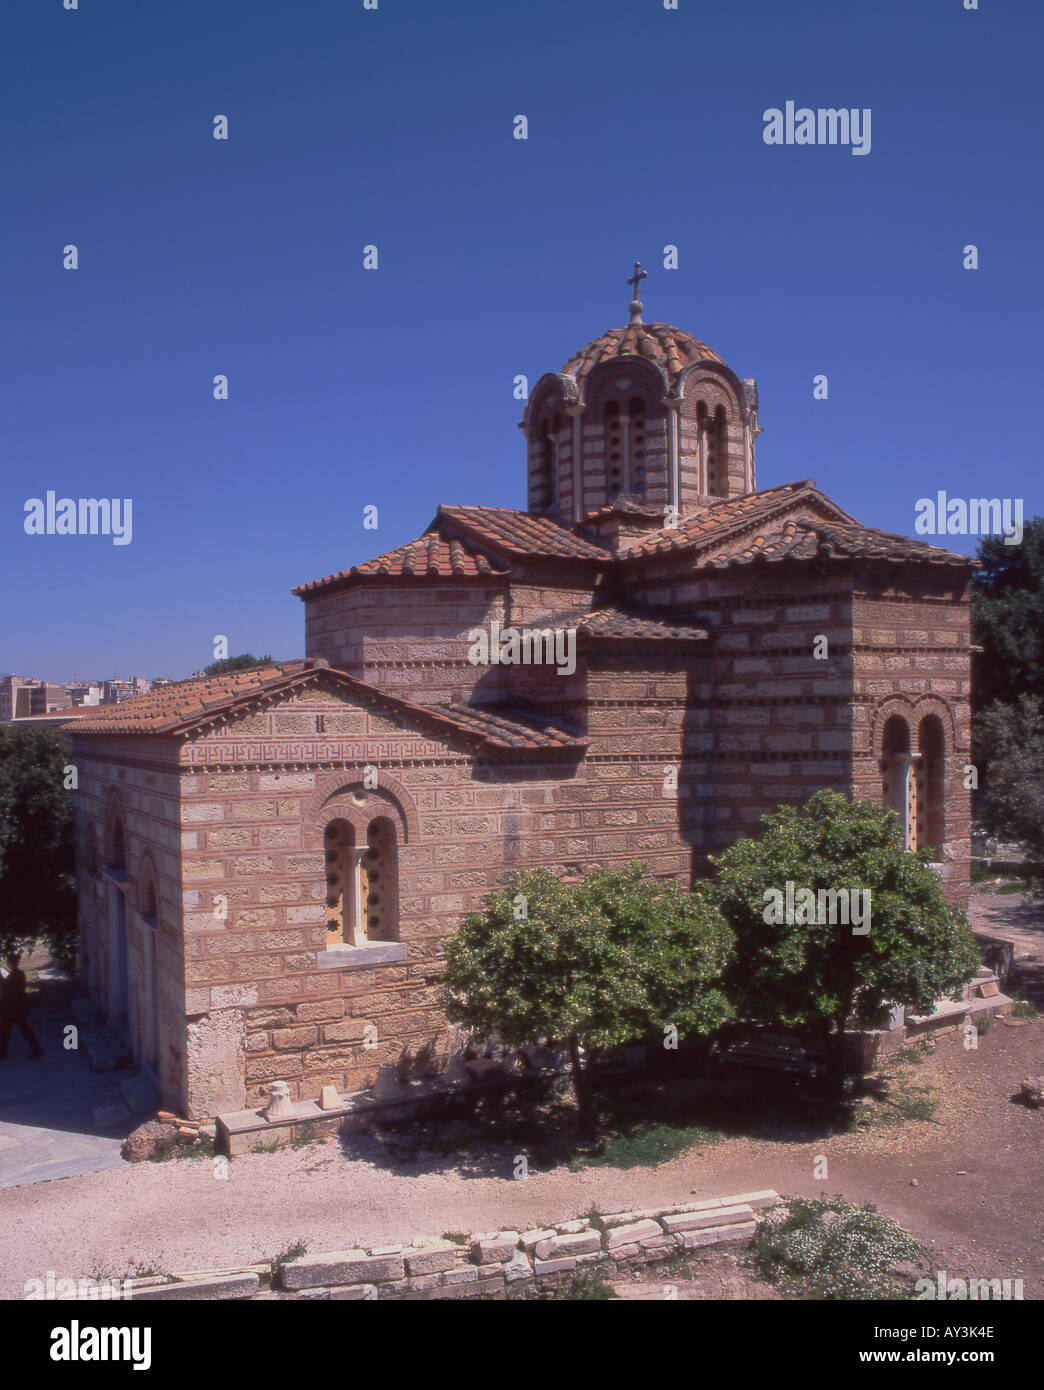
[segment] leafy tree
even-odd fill
[[[977,553],[983,567],[972,578],[972,617],[974,642],[985,649],[974,660],[973,700],[976,711],[985,709],[996,701],[1013,705],[1023,693],[1044,699],[1044,517],[1035,517],[1025,525],[1021,544],[1006,545],[1002,536],[991,535],[982,539]]]
[[[725,983],[740,1014],[788,1027],[818,1025],[826,1035],[829,1092],[837,1100],[844,1091],[845,1022],[853,1015],[862,1025],[878,1024],[887,1005],[899,1003],[922,1012],[971,978],[980,961],[975,941],[963,915],[945,899],[939,877],[929,866],[930,851],[904,851],[899,820],[895,812],[822,789],[802,807],[787,806],[761,817],[765,830],[758,839],[741,838],[716,859],[715,898],[737,938],[736,953]],[[856,935],[851,924],[818,920],[840,915],[818,890],[870,891],[869,932]],[[789,882],[793,883],[794,909],[780,913],[772,910]],[[809,912],[799,890],[810,889],[815,895],[815,910]]]
[[[446,944],[445,1005],[448,1017],[469,1027],[480,1041],[496,1039],[511,1046],[564,1041],[569,1049],[581,1134],[594,1133],[593,1065],[601,1052],[674,1025],[679,1037],[712,1032],[732,1013],[720,982],[732,946],[731,934],[703,888],[685,894],[675,882],[662,883],[642,878],[647,866],[634,860],[626,869],[594,872],[575,884],[562,883],[549,869],[526,872],[487,896],[483,909],[466,914],[458,931]]]
[[[203,675],[208,676],[216,675],[235,670],[248,668],[272,663],[274,659],[271,655],[257,657],[248,653],[223,658],[212,663],[203,669]]]
[[[1044,898],[1044,701],[1024,695],[1015,707],[997,703],[979,717],[981,740],[990,750],[989,770],[980,805],[980,821],[990,834],[1022,844],[1029,859],[1029,881],[1038,894]]]
[[[65,770],[72,757],[69,742],[51,728],[21,728],[9,725],[0,731],[0,950],[24,950],[38,937],[47,941],[54,962],[75,970],[77,946],[76,902],[74,884],[74,813],[72,793],[64,788]]]

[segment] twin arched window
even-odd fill
[[[327,824],[324,835],[327,947],[355,946],[374,941],[395,941],[398,936],[397,903],[397,845],[394,825],[388,817],[380,816],[368,821],[363,842],[357,844],[356,828],[345,818],[336,818]]]
[[[936,859],[941,859],[945,828],[945,739],[942,722],[938,715],[930,714],[921,719],[918,731],[919,753],[912,754],[910,726],[901,715],[893,714],[884,725],[881,763],[883,803],[897,811],[903,830],[904,844],[907,849],[930,848]]]

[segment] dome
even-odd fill
[[[633,320],[627,326],[610,330],[593,340],[571,357],[562,369],[562,373],[573,377],[580,383],[596,366],[614,359],[637,355],[655,366],[664,374],[673,389],[682,370],[696,361],[710,361],[724,364],[722,359],[710,348],[676,327],[661,323],[646,324]]]

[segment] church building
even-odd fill
[[[444,1055],[449,1039],[439,1004],[442,945],[466,911],[517,871],[548,865],[566,877],[640,857],[654,875],[690,884],[726,844],[758,831],[762,813],[827,787],[896,808],[909,847],[929,847],[951,899],[964,907],[969,892],[970,800],[963,773],[970,754],[969,558],[863,526],[808,478],[757,490],[758,388],[684,330],[644,319],[636,298],[626,325],[602,334],[537,381],[524,411],[528,509],[441,505],[422,537],[295,590],[305,608],[304,658],[169,685],[85,715],[66,729],[75,746],[81,965],[91,995],[174,1111],[200,1119],[262,1103],[277,1079],[300,1101],[371,1085],[379,1064]]]

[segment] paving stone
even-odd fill
[[[442,1283],[448,1285],[471,1283],[477,1283],[479,1278],[478,1269],[473,1266],[465,1266],[447,1271],[441,1276]]]
[[[576,1258],[543,1259],[534,1259],[534,1272],[537,1277],[574,1270],[577,1265]]]

